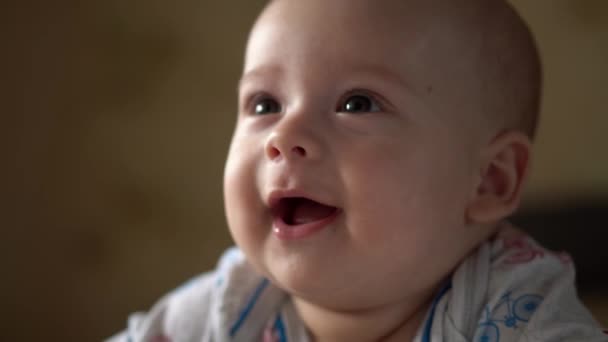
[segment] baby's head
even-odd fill
[[[338,310],[356,310],[428,295],[474,247],[493,233],[496,223],[516,210],[529,163],[530,142],[534,134],[539,104],[540,68],[532,37],[515,12],[501,0],[446,0],[277,0],[268,5],[251,32],[239,93],[239,115],[225,171],[225,199],[228,222],[235,241],[258,271],[297,298]]]

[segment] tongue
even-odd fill
[[[298,225],[312,222],[320,220],[325,218],[331,215],[335,210],[335,208],[321,204],[317,202],[306,199],[300,199],[294,205],[291,217],[290,223],[294,225]]]

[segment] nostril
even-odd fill
[[[273,159],[277,157],[281,154],[279,150],[275,147],[270,147],[268,150],[268,154],[270,159]]]
[[[303,147],[299,146],[295,146],[297,147],[293,147],[293,152],[301,156],[306,156],[306,151]]]

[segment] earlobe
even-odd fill
[[[530,139],[524,133],[517,131],[506,131],[494,138],[483,151],[482,162],[479,169],[479,181],[476,186],[466,211],[466,218],[469,223],[477,223],[484,224],[498,221],[512,214],[518,207],[521,197],[523,185],[526,179],[529,168],[531,147]]]

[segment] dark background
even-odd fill
[[[147,309],[156,298],[197,273],[211,268],[222,250],[231,244],[224,222],[221,193],[222,169],[235,117],[236,89],[247,31],[264,1],[147,0],[15,1],[0,4],[2,83],[2,105],[0,127],[1,228],[0,251],[1,341],[97,341],[125,327],[128,312]],[[608,1],[599,0],[518,0],[516,4],[537,35],[545,64],[547,82],[542,124],[536,146],[533,172],[522,212],[517,220],[551,248],[572,250],[579,269],[580,287],[585,300],[604,325],[608,325],[606,218],[608,203],[608,120],[605,103],[608,93]]]

